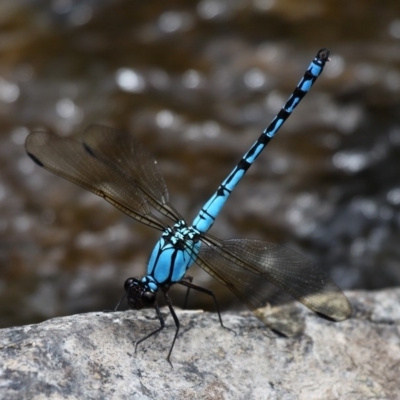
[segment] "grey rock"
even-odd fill
[[[354,307],[353,319],[339,323],[333,323],[322,319],[306,310],[302,311],[306,324],[305,335],[290,339],[279,337],[267,329],[250,313],[223,313],[224,324],[236,331],[236,335],[219,325],[217,315],[198,311],[177,311],[181,324],[181,331],[172,354],[173,369],[165,359],[174,333],[173,319],[168,314],[166,330],[140,344],[136,353],[134,344],[136,340],[157,327],[159,323],[153,310],[134,311],[111,313],[92,313],[54,319],[38,324],[0,330],[0,398],[9,400],[18,399],[273,399],[400,399],[400,289],[375,292],[351,292],[348,296]],[[167,309],[162,309],[163,314],[167,316]]]

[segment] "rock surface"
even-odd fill
[[[253,399],[399,399],[400,392],[400,288],[376,292],[355,292],[347,294],[354,307],[353,319],[340,323],[328,322],[305,310],[306,330],[302,337],[294,339],[281,338],[271,332],[249,313],[223,313],[225,325],[235,330],[236,334],[221,328],[216,315],[197,311],[177,311],[181,324],[181,332],[172,355],[173,369],[166,359],[174,331],[173,319],[168,315],[165,330],[141,344],[135,354],[133,342],[158,326],[154,310],[85,314],[53,319],[40,324],[4,329],[0,331],[0,399],[19,399]]]

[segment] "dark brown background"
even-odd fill
[[[0,3],[0,326],[36,322],[53,316],[112,308],[122,293],[123,282],[128,276],[141,276],[158,233],[129,219],[100,199],[35,166],[24,152],[23,142],[30,128],[43,126],[60,135],[78,134],[88,123],[97,122],[129,130],[147,144],[160,163],[171,193],[172,204],[190,221],[281,106],[320,47],[329,47],[332,60],[313,89],[237,188],[210,233],[220,237],[252,237],[280,243],[302,252],[328,271],[342,288],[375,288],[400,285],[399,239],[400,209],[400,6],[398,1],[357,0],[353,1],[286,0],[118,1],[30,1],[14,0]],[[220,287],[202,271],[195,270],[196,282],[218,291]],[[192,294],[190,307],[209,307],[202,294]],[[230,305],[234,297],[224,292],[218,297],[224,306]]]

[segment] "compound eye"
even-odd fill
[[[129,290],[134,284],[135,283],[137,282],[137,279],[131,278],[129,278],[125,281],[124,286],[125,291]]]
[[[149,306],[154,304],[156,298],[155,293],[149,291],[145,291],[142,295],[143,302],[144,304]]]

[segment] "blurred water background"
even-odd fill
[[[112,308],[122,295],[125,278],[141,276],[159,233],[128,218],[101,199],[37,167],[26,155],[23,143],[30,129],[44,127],[59,135],[77,135],[89,124],[95,122],[125,129],[142,139],[158,160],[169,188],[172,203],[189,222],[280,108],[321,46],[331,49],[331,61],[315,86],[238,186],[210,233],[221,238],[246,237],[280,243],[304,254],[328,271],[342,288],[375,289],[400,285],[400,3],[396,1],[356,0],[204,0],[196,1],[86,0],[13,0],[0,3],[0,327],[30,323],[61,315]],[[194,267],[195,282],[215,290],[224,309],[235,304],[233,296],[202,271]],[[213,309],[207,296],[193,292],[189,306]]]

